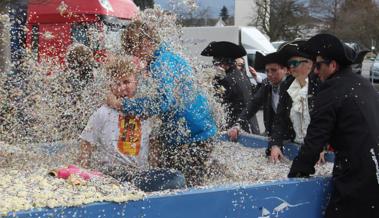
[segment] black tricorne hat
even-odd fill
[[[325,33],[321,33],[323,34],[318,34],[309,39],[306,44],[306,49],[310,51],[313,56],[321,56],[324,58],[331,60],[335,60],[339,65],[346,66],[352,64],[356,58],[356,54],[354,50],[350,47],[344,43],[339,40],[336,36]]]
[[[247,54],[245,49],[241,46],[235,44],[231,42],[225,41],[214,41],[208,44],[208,45],[201,53],[202,56],[210,56],[218,58],[232,58],[234,59],[242,57],[246,55]]]
[[[258,71],[264,71],[265,69],[265,65],[272,63],[276,63],[282,65],[282,66],[286,66],[286,61],[280,56],[278,52],[268,53],[270,54],[265,55],[259,52],[256,52],[256,54],[254,64],[254,68]]]
[[[292,41],[285,44],[278,49],[278,52],[282,59],[286,62],[292,57],[298,56],[299,57],[303,57],[308,59],[312,59],[312,55],[310,53],[308,49],[307,51],[306,42],[308,41],[302,40],[294,40],[296,41]]]

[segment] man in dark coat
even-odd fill
[[[311,122],[308,128],[304,143],[298,155],[293,162],[288,177],[306,177],[315,172],[314,166],[325,144],[330,143],[335,151],[335,159],[333,173],[333,186],[332,195],[326,213],[326,218],[337,217],[345,218],[352,217],[379,217],[379,169],[378,165],[379,159],[379,96],[376,90],[370,85],[369,81],[352,72],[350,66],[353,62],[354,56],[352,49],[346,46],[335,36],[327,34],[319,34],[308,40],[306,47],[316,56],[316,68],[315,72],[323,82],[315,101],[314,109],[311,114]]]
[[[289,115],[289,110],[291,107],[291,99],[287,92],[288,87],[290,86],[294,79],[292,76],[288,75],[288,71],[285,62],[280,56],[278,52],[271,53],[265,56],[257,51],[255,62],[255,68],[258,70],[264,70],[267,74],[267,79],[262,82],[261,86],[254,95],[252,100],[249,102],[248,106],[239,117],[238,124],[231,128],[228,132],[228,134],[231,140],[235,140],[238,135],[238,125],[242,124],[251,117],[255,115],[263,105],[263,112],[266,136],[269,136],[269,147],[267,151],[268,156],[270,156],[270,150],[273,145],[282,147],[283,141],[292,139],[294,134]]]
[[[228,113],[228,119],[227,128],[230,128],[234,124],[235,124],[238,118],[244,109],[252,99],[251,83],[245,72],[237,69],[235,65],[235,59],[242,57],[247,54],[244,48],[233,43],[224,41],[219,42],[212,42],[202,51],[201,55],[206,56],[210,56],[214,57],[213,64],[218,67],[225,71],[225,75],[216,77],[215,80],[215,87],[218,88],[222,87],[224,91],[220,96],[224,105],[225,105]],[[249,122],[246,122],[241,126],[243,130],[250,133],[259,134],[259,126],[256,118],[255,118],[252,126]]]

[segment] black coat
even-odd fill
[[[287,76],[286,80],[281,83],[279,93],[279,101],[276,114],[272,107],[272,85],[266,81],[262,85],[255,95],[254,94],[253,99],[249,104],[246,110],[241,114],[240,121],[248,119],[252,115],[254,115],[263,105],[264,121],[267,135],[269,136],[269,146],[267,152],[268,155],[271,147],[271,146],[276,145],[282,148],[284,140],[293,140],[295,136],[292,123],[290,119],[290,112],[292,104],[292,100],[287,91],[287,90],[295,79],[291,76]],[[309,76],[308,97],[308,103],[310,111],[312,111],[314,102],[314,97],[317,95],[320,83],[319,79],[315,74],[311,73]]]
[[[295,133],[293,129],[293,125],[290,117],[290,113],[292,105],[292,99],[287,92],[287,89],[291,86],[291,82],[286,89],[286,95],[283,100],[283,104],[287,107],[283,107],[277,119],[278,119],[274,124],[270,141],[269,142],[269,147],[267,153],[270,151],[271,146],[275,145],[283,147],[283,140],[293,140],[295,137]],[[314,106],[314,100],[318,93],[320,85],[320,81],[317,75],[311,72],[308,77],[309,82],[308,87],[308,104],[309,112],[312,113]]]
[[[318,159],[324,145],[330,143],[335,150],[335,160],[333,172],[333,192],[326,213],[326,217],[379,217],[379,173],[378,164],[379,160],[378,156],[379,152],[379,95],[367,80],[356,74],[352,73],[350,68],[346,68],[336,73],[330,78],[324,82],[315,100],[314,110],[311,114],[311,122],[308,128],[305,143],[301,148],[299,154],[294,160],[288,177],[299,176],[306,176],[315,172],[314,166]]]
[[[289,118],[289,109],[291,106],[291,101],[290,97],[287,92],[288,87],[290,86],[294,79],[292,76],[287,76],[287,78],[281,83],[279,93],[279,102],[277,108],[277,112],[274,111],[272,105],[272,85],[266,80],[263,81],[258,91],[254,94],[253,98],[249,103],[247,108],[243,112],[239,118],[238,122],[241,124],[246,120],[255,115],[262,106],[263,108],[263,115],[266,132],[270,139],[270,144],[274,141],[279,143],[280,142],[279,146],[282,145],[282,141],[286,139],[292,139],[294,134],[291,122]],[[279,130],[279,125],[283,126]]]
[[[245,73],[234,68],[230,68],[230,69],[226,71],[226,75],[222,78],[216,78],[216,86],[222,86],[225,90],[224,94],[221,96],[223,103],[226,107],[229,113],[227,127],[230,128],[236,123],[238,118],[244,109],[245,109],[252,98],[252,85],[249,79]],[[257,121],[254,115],[254,120],[255,126],[250,126],[249,122],[245,122],[241,128],[249,133],[251,128],[253,133],[259,133],[259,129]]]

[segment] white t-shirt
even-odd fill
[[[99,160],[98,161],[105,165],[112,166],[116,164],[127,165],[141,169],[145,169],[148,167],[149,137],[151,130],[149,121],[140,119],[135,117],[125,116],[113,109],[105,105],[103,105],[92,114],[85,128],[79,137],[97,147],[94,154]]]

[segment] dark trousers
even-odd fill
[[[125,173],[117,175],[112,175],[113,177],[122,182],[129,182],[135,185],[135,186],[143,191],[148,192],[158,191],[172,189],[180,189],[185,188],[185,183],[186,185],[185,179],[182,173],[178,171],[169,169],[151,169],[144,171],[139,171],[132,173]]]
[[[187,186],[191,187],[199,185],[202,185],[207,171],[206,167],[206,163],[210,156],[212,149],[212,143],[208,141],[206,142],[202,142],[182,145],[174,147],[165,147],[161,149],[160,155],[161,159],[159,165],[160,167],[164,168],[168,168],[175,169],[183,173],[185,177]]]

